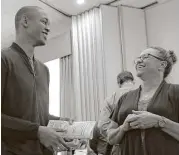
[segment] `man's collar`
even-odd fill
[[[30,60],[32,59],[29,57],[28,56],[26,53],[17,43],[13,42],[11,46],[12,48],[17,49],[15,50],[19,52],[28,58]],[[33,60],[35,60],[34,57],[33,55]]]

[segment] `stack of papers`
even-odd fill
[[[64,130],[67,130],[64,132],[59,132],[60,136],[65,138],[78,139],[92,139],[93,137],[93,130],[96,122],[94,121],[89,121],[77,122],[73,122],[73,124],[71,125],[68,123],[70,122],[58,120],[50,120],[48,124],[48,127]]]

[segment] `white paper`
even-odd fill
[[[95,125],[96,122],[94,121],[89,121],[77,122],[73,122],[72,126],[71,124],[70,126],[69,122],[65,121],[57,120],[50,120],[48,124],[48,127],[56,128],[64,130],[66,130],[66,132],[57,132],[63,137],[75,139],[92,139],[93,137],[93,129]]]

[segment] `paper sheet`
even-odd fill
[[[73,123],[71,126],[67,121],[55,120],[50,120],[48,124],[48,127],[56,128],[64,130],[66,130],[66,132],[59,132],[59,134],[63,137],[70,138],[75,139],[73,138],[80,139],[92,139],[93,135],[93,129],[95,125],[96,122],[94,121],[89,121],[77,122],[73,122]]]

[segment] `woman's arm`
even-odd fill
[[[168,134],[173,137],[177,140],[179,141],[179,122],[175,122],[169,119],[162,117],[161,122],[163,121],[164,123],[164,128],[163,126],[162,131],[166,132]],[[177,84],[171,84],[169,88],[169,97],[171,102],[175,105],[176,105],[175,108],[177,108],[176,112],[177,110],[178,119],[179,121],[179,85]]]
[[[107,130],[107,139],[108,143],[112,145],[119,144],[119,143],[123,137],[125,133],[124,126],[123,125],[119,126],[118,125],[117,129],[115,124],[113,124],[114,122],[111,123],[111,128]]]
[[[119,125],[113,121],[112,120],[107,131],[107,137],[108,143],[112,145],[119,144],[126,132],[130,130],[131,129],[128,122],[129,119],[135,115],[133,114],[129,114],[122,125],[121,126],[117,126]]]
[[[160,117],[159,122],[159,128],[161,123],[161,130],[165,132],[174,138],[178,141],[179,141],[179,123],[177,123],[173,121],[163,117]]]
[[[134,116],[129,119],[128,120],[128,121],[130,128],[135,129],[145,129],[154,127],[159,128],[161,128],[161,130],[167,133],[174,138],[179,141],[179,123],[173,121],[169,119],[162,116],[157,115],[146,111],[134,111],[133,109]]]

